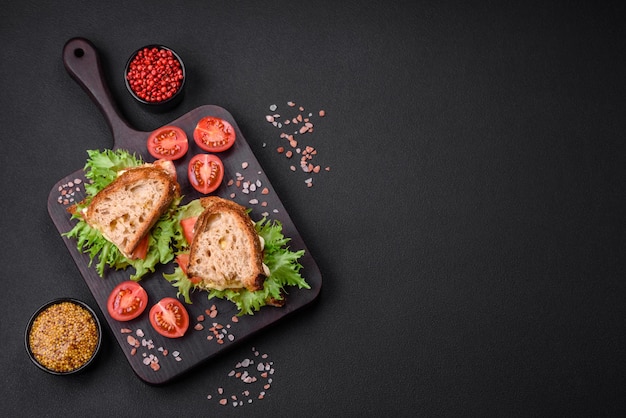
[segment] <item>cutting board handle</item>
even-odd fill
[[[110,91],[104,78],[98,53],[94,45],[86,39],[82,38],[74,38],[67,41],[63,49],[63,61],[66,69],[70,75],[88,94],[103,113],[113,135],[114,141],[125,138],[137,133],[126,121],[121,115],[112,98]],[[113,144],[117,147],[124,144],[117,143]]]

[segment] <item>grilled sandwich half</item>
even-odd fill
[[[232,201],[216,197],[209,197],[201,199],[204,210],[195,223],[193,241],[190,247],[189,264],[187,270],[189,276],[201,279],[200,287],[219,290],[244,288],[253,291],[262,290],[265,279],[270,273],[267,267],[263,262],[263,241],[256,231],[254,224],[244,207]]]
[[[94,196],[88,206],[82,210],[82,217],[91,227],[100,231],[105,238],[117,246],[121,253],[126,257],[130,259],[134,258],[133,254],[142,240],[170,205],[174,199],[180,196],[180,187],[176,179],[175,173],[161,165],[148,163],[137,167],[130,168],[122,172],[116,179]]]

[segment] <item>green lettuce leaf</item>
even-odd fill
[[[88,158],[84,168],[85,176],[88,181],[85,185],[86,192],[89,198],[95,196],[99,191],[103,189],[117,177],[119,171],[128,168],[138,166],[144,163],[141,157],[124,150],[87,150]]]

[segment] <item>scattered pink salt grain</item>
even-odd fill
[[[57,199],[57,203],[67,206],[75,203],[80,200],[80,197],[77,201],[78,196],[76,195],[82,191],[79,185],[82,183],[82,179],[77,178],[72,181],[68,181],[68,182],[58,186],[58,192],[60,193]]]
[[[215,399],[218,404],[225,406],[230,404],[234,407],[242,406],[245,404],[252,404],[254,400],[261,400],[265,398],[271,388],[273,382],[271,377],[274,373],[274,362],[269,360],[267,352],[262,354],[252,346],[252,355],[237,362],[231,370],[227,373],[228,383],[220,386],[206,396],[207,401]]]
[[[162,347],[156,348],[152,340],[147,335],[143,330],[139,328],[134,330],[128,327],[120,328],[120,333],[126,336],[126,341],[131,348],[130,353],[131,356],[135,356],[139,353],[138,357],[140,357],[143,364],[151,368],[154,372],[158,372],[162,368],[157,354],[161,353],[164,359],[168,354],[168,350]],[[173,359],[178,362],[182,361],[179,351],[173,351]]]
[[[313,158],[317,156],[318,152],[312,145],[302,145],[306,138],[310,138],[314,130],[314,113],[305,112],[304,106],[298,106],[295,114],[283,117],[278,113],[267,115],[266,119],[279,129],[289,124],[296,125],[294,132],[282,131],[278,137],[287,141],[292,150],[285,150],[285,146],[281,145],[276,148],[278,154],[284,155],[288,159],[293,157],[294,153],[301,155],[300,169],[305,173],[318,174],[322,171],[322,166],[313,162]],[[316,115],[320,117],[326,117],[326,111],[321,108]],[[297,104],[293,101],[288,101],[286,105],[294,109]],[[278,106],[273,103],[270,107],[270,111],[275,112]],[[297,171],[296,165],[290,165],[289,169],[293,172]],[[312,180],[304,182],[308,188],[312,187]],[[329,172],[331,167],[325,167],[324,171]]]

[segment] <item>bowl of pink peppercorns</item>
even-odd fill
[[[127,62],[124,75],[126,87],[133,98],[142,105],[153,111],[167,111],[179,104],[183,96],[186,76],[185,67],[181,58],[176,52],[166,46],[154,44],[141,47],[133,53]]]

